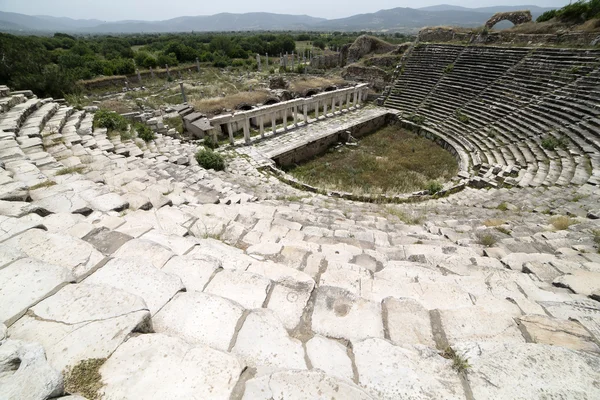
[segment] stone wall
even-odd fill
[[[358,64],[352,64],[347,66],[342,73],[342,77],[347,80],[370,83],[369,84],[375,91],[380,91],[391,81],[391,74],[378,67],[372,66],[366,66]]]
[[[532,17],[531,12],[527,10],[521,11],[501,12],[494,14],[486,23],[484,27],[491,28],[499,22],[506,20],[510,21],[515,25],[517,25],[532,21]]]
[[[358,38],[355,41],[349,48],[348,53],[348,62],[351,63],[356,62],[366,55],[371,54],[380,54],[392,52],[398,48],[398,46],[391,44],[372,36],[363,35]]]

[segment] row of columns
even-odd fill
[[[317,98],[313,99],[314,103],[309,101],[301,105],[302,107],[302,118],[305,126],[309,123],[308,111],[309,105],[315,104],[315,120],[319,120],[319,108],[323,105],[323,117],[327,119],[328,113],[328,105],[331,106],[331,115],[334,116],[336,112],[340,112],[347,110],[356,109],[360,107],[363,100],[363,91],[366,88],[360,88],[353,91],[331,97],[331,103],[329,104],[329,99],[323,100]],[[270,111],[266,108],[264,114],[253,116],[246,116],[243,122],[244,139],[246,144],[251,144],[250,127],[250,118],[257,118],[260,137],[264,139],[265,133],[264,120],[270,115],[272,133],[276,134],[277,128],[276,124],[277,114],[283,111],[283,128],[285,133],[289,130],[288,121],[288,113],[290,112],[293,119],[293,128],[299,127],[298,108],[298,104],[291,105],[280,110],[276,105],[267,107],[275,110]],[[232,122],[228,122],[227,125],[230,143],[234,144],[233,127]]]

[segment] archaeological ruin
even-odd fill
[[[304,97],[273,99],[208,116],[183,103],[144,121],[153,131],[152,139],[118,135],[94,125],[95,107],[76,108],[64,101],[0,86],[0,399],[208,399],[463,399],[599,399],[600,391],[600,50],[596,47],[507,46],[426,41],[423,36],[409,46],[383,48],[364,42],[343,50],[352,63],[370,52],[398,63],[385,88],[376,93],[368,80],[304,92]],[[281,169],[350,142],[391,123],[436,142],[455,157],[459,172],[437,188],[393,195],[324,190],[294,178]],[[195,155],[211,141],[221,144],[215,151],[227,161],[224,171],[200,167]],[[192,137],[186,140],[168,133],[167,118],[178,118]],[[497,17],[507,18],[518,24],[528,18],[522,14]],[[339,54],[317,62],[347,62]],[[448,34],[447,30],[425,30],[424,34]]]

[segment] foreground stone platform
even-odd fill
[[[225,172],[205,171],[193,161],[196,146],[161,136],[147,144],[107,137],[105,130],[92,130],[92,115],[54,102],[0,90],[11,106],[0,118],[0,399],[79,399],[83,389],[72,385],[68,371],[91,360],[97,369],[95,394],[105,399],[538,399],[558,398],[589,399],[600,398],[600,320],[599,187],[586,182],[580,185],[470,189],[439,199],[404,205],[363,204],[299,191],[258,170],[252,157],[232,157]],[[340,116],[339,125],[388,112],[375,107]],[[294,132],[290,137],[276,136],[273,140],[297,140]]]

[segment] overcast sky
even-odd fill
[[[96,19],[110,21],[131,19],[146,20],[162,20],[181,16],[208,15],[224,12],[238,13],[253,12],[267,12],[293,14],[304,14],[316,17],[330,18],[340,18],[361,13],[368,13],[396,7],[411,7],[415,8],[439,4],[450,4],[468,7],[482,7],[502,4],[509,5],[530,4],[547,7],[557,7],[568,3],[568,0],[515,0],[465,0],[461,1],[431,0],[419,0],[415,1],[403,0],[277,0],[224,0],[219,1],[201,0],[0,0],[0,11],[13,12],[31,15],[39,15],[62,16],[79,19]]]

